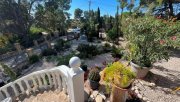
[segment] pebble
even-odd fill
[[[155,83],[150,83],[149,86],[153,87],[154,85],[155,87]]]
[[[106,95],[105,97],[104,93],[99,93],[100,96],[105,100],[106,100]]]
[[[145,101],[149,100],[145,97],[141,98]]]
[[[97,91],[93,91],[92,94],[95,98],[97,96],[99,92]]]
[[[137,97],[141,99],[142,99],[142,95],[141,94],[137,94]]]
[[[103,97],[102,99],[101,95],[97,95],[96,100],[95,98],[96,102],[103,102]]]
[[[137,90],[134,91],[136,92],[134,93],[139,94],[139,91]]]
[[[27,89],[25,93],[27,93],[25,94],[29,96],[30,95],[30,91],[28,90]]]
[[[133,87],[135,88],[133,89],[138,90],[138,87],[136,86]]]

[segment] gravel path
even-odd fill
[[[178,92],[173,90],[177,89],[176,88],[180,87],[180,51],[175,51],[173,55],[170,57],[169,61],[161,61],[154,64],[154,68],[150,70],[150,72],[145,79],[145,81],[141,80],[142,84],[143,83],[145,84],[142,86],[143,85],[139,83],[137,83],[137,85],[139,89],[141,94],[142,94],[146,97],[152,102],[180,102],[180,89]],[[149,86],[144,83],[156,83],[155,84],[155,86]]]
[[[31,95],[30,97],[23,100],[22,102],[68,102],[68,97],[65,93],[64,95],[64,92],[61,92],[57,90],[53,91],[49,90],[51,91],[46,91],[42,93],[40,93],[35,96]]]

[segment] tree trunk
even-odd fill
[[[173,16],[174,14],[173,13],[173,9],[172,0],[170,0],[168,1],[169,9],[169,16]]]

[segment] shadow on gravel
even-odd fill
[[[177,75],[179,76],[177,76],[174,75],[167,72],[176,72],[174,71],[168,70],[162,67],[155,67],[161,71],[158,72],[162,73],[164,72],[168,75],[163,76],[160,74],[152,72],[154,71],[149,71],[149,72],[145,78],[146,81],[155,83],[156,85],[164,88],[172,88],[170,89],[177,87],[179,87],[180,85],[180,74]],[[176,73],[178,73],[177,71]]]
[[[174,49],[171,54],[172,57],[175,57],[180,58],[180,49]]]

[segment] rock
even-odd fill
[[[137,97],[141,99],[142,99],[142,95],[141,94],[137,94]]]
[[[29,96],[30,95],[30,91],[28,90],[27,89],[25,93],[27,93],[25,94]]]
[[[144,100],[142,101],[146,101],[149,100],[145,97],[141,98]]]
[[[136,92],[134,93],[139,94],[139,91],[137,90],[134,91]]]
[[[102,99],[101,95],[97,95],[97,97],[95,99],[96,102],[103,102],[103,97]]]
[[[150,83],[149,86],[153,87],[154,85],[155,87],[155,83]]]
[[[133,87],[135,88],[133,89],[138,90],[138,87],[136,86]]]
[[[90,99],[89,97],[88,102],[94,102],[94,98],[90,96]]]
[[[99,92],[97,91],[93,91],[92,93],[93,97],[96,97],[97,96]]]
[[[133,87],[130,89],[133,91],[136,89]]]
[[[90,95],[90,98],[94,99],[95,97],[92,95]]]
[[[104,93],[103,94],[102,92],[98,94],[101,96],[105,101],[106,99],[106,95],[105,97]]]

